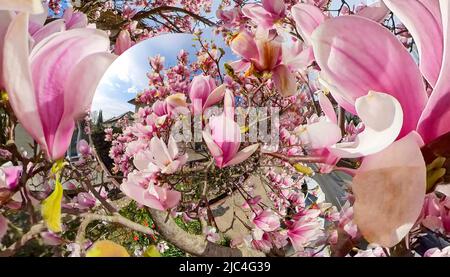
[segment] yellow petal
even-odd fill
[[[86,253],[86,257],[130,257],[130,256],[127,251],[124,247],[114,242],[107,240],[101,240],[103,241],[98,241],[94,243],[94,244]]]
[[[294,163],[294,168],[297,169],[295,170],[303,174],[308,176],[312,176],[314,172],[310,167],[303,165],[299,163],[295,164]]]
[[[59,176],[61,172],[65,165],[69,164],[63,160],[65,159],[61,159],[57,161],[52,165],[51,172],[55,177],[56,175],[56,179],[59,179]]]
[[[161,257],[161,255],[156,246],[154,245],[150,245],[147,249],[143,254],[144,257]]]
[[[42,206],[41,211],[44,221],[49,229],[53,232],[61,232],[61,202],[63,194],[63,189],[62,185],[59,180],[56,180],[55,188],[53,192],[42,202]]]

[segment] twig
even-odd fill
[[[39,224],[32,226],[30,230],[17,241],[10,246],[5,250],[1,252],[0,253],[0,257],[9,257],[13,255],[22,247],[29,241],[33,239],[40,233],[46,229],[45,225],[43,223],[39,223]]]

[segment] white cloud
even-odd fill
[[[139,89],[135,86],[130,87],[127,91],[128,93],[133,94],[137,94],[139,91]]]
[[[99,91],[95,96],[93,101],[91,111],[97,111],[102,110],[104,120],[120,115],[128,111],[134,111],[134,106],[130,104],[123,100],[114,97],[114,94],[109,94]]]

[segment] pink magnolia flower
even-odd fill
[[[419,147],[450,131],[450,113],[448,107],[450,100],[449,62],[450,58],[448,29],[450,18],[450,5],[448,1],[429,1],[425,4],[421,1],[417,0],[407,4],[400,1],[385,1],[389,8],[399,15],[412,34],[420,49],[420,70],[409,53],[395,36],[377,23],[360,17],[344,16],[326,21],[313,32],[312,39],[316,60],[321,69],[321,77],[329,84],[329,88],[336,101],[348,111],[355,113],[355,100],[373,90],[387,93],[395,97],[401,105],[404,115],[403,126],[398,138],[403,138],[381,152],[365,158],[353,181],[355,197],[355,221],[366,239],[386,247],[392,246],[399,242],[410,230],[420,213],[425,194],[426,174],[425,164]],[[422,74],[434,88],[429,99],[425,89]],[[374,196],[382,195],[383,199]],[[352,27],[352,32],[347,31]]]
[[[8,163],[1,166],[0,167],[0,188],[5,188],[9,190],[15,190],[19,184],[21,175],[22,173],[22,166],[14,166],[10,163]]]
[[[263,231],[268,232],[274,231],[280,227],[280,220],[279,216],[274,213],[273,211],[269,210],[265,210],[260,213],[256,215],[254,215],[254,217],[252,221],[255,225],[255,226]]]
[[[41,232],[40,235],[44,244],[47,245],[55,246],[60,245],[64,243],[64,239],[62,239],[59,235],[49,231],[45,232]]]
[[[272,241],[270,237],[269,233],[259,232],[256,234],[253,232],[251,237],[249,237],[245,238],[245,241],[251,243],[252,247],[258,250],[266,253],[270,252],[270,251],[272,247]]]
[[[152,105],[152,111],[158,116],[163,116],[168,114],[167,105],[168,104],[164,101],[158,100]]]
[[[64,12],[62,19],[57,19],[45,24],[48,16],[48,7],[45,7],[45,11],[43,13],[30,16],[29,23],[29,32],[33,40],[34,44],[36,44],[47,37],[53,34],[67,30],[78,28],[84,28],[88,27],[88,21],[87,17],[84,13],[75,11],[71,8],[67,8]]]
[[[231,102],[233,97],[231,92],[227,92],[228,96],[225,97],[225,110],[223,114],[219,116],[215,116],[210,119],[208,124],[202,134],[206,144],[215,161],[216,166],[222,168],[238,164],[249,158],[258,148],[260,144],[254,144],[247,147],[240,151],[239,150],[241,138],[241,130],[238,124],[233,120],[234,113],[234,109]]]
[[[356,135],[353,142],[346,142],[338,143],[342,137],[341,131],[337,123],[337,117],[333,107],[329,99],[321,93],[319,95],[319,103],[325,115],[319,118],[315,122],[297,127],[296,132],[298,133],[303,144],[309,145],[311,149],[320,150],[328,150],[316,152],[316,154],[323,157],[330,162],[337,162],[337,157],[343,158],[353,158],[366,156],[383,150],[396,140],[402,127],[403,119],[402,109],[399,102],[392,96],[384,93],[370,92],[365,96],[361,97],[356,100],[355,104],[358,116],[360,117],[365,126],[365,130]],[[323,136],[324,131],[329,135]]]
[[[85,209],[89,209],[95,207],[96,203],[96,199],[92,194],[84,192],[80,192],[77,196],[76,199],[78,204],[80,208]]]
[[[303,251],[304,247],[310,243],[318,239],[323,233],[321,230],[321,225],[319,221],[312,219],[308,217],[303,217],[290,225],[288,231],[287,235],[296,251]]]
[[[246,4],[242,9],[242,13],[247,17],[251,19],[256,25],[265,29],[270,28],[279,21],[285,17],[286,13],[286,8],[284,0],[261,0],[262,4]]]
[[[64,10],[63,18],[65,21],[65,25],[68,30],[78,28],[86,28],[88,25],[88,19],[86,15],[84,13],[76,11],[72,8],[68,8]]]
[[[153,180],[149,179],[145,173],[141,173],[137,171],[134,171],[127,176],[127,180],[121,185],[121,189],[126,195],[140,204],[154,209],[163,211],[174,207],[178,204],[181,199],[181,193],[177,191],[155,185]]]
[[[206,239],[211,242],[214,243],[218,242],[220,240],[220,236],[217,232],[216,228],[215,227],[207,226],[203,229],[203,233],[206,235]]]
[[[412,5],[406,5],[401,1],[385,1],[389,7],[398,5],[409,11],[399,10],[399,14],[406,19],[410,30],[416,30],[412,34],[418,44],[427,43],[428,48],[422,48],[420,59],[422,73],[432,84],[437,71],[440,76],[429,99],[424,85],[422,75],[413,58],[395,36],[377,23],[356,16],[345,16],[331,19],[323,23],[314,33],[312,39],[316,60],[321,69],[321,76],[327,84],[336,101],[349,112],[356,113],[355,106],[355,100],[371,91],[383,92],[393,96],[400,102],[404,115],[404,121],[399,138],[403,137],[413,130],[417,130],[426,143],[450,131],[450,115],[448,107],[450,100],[450,83],[447,79],[450,59],[450,51],[439,54],[435,54],[442,47],[441,36],[445,45],[450,44],[450,38],[447,31],[443,30],[426,43],[424,33],[446,27],[449,20],[449,6],[447,1],[429,1],[427,5],[416,4],[420,0],[414,0]],[[434,17],[422,19],[418,14],[427,12],[426,7],[440,10],[443,20]],[[359,26],[352,32],[345,31],[353,26]],[[393,57],[386,63],[386,56]],[[422,28],[429,23],[431,28]],[[367,38],[366,33],[374,34]],[[442,25],[435,25],[442,21]]]
[[[219,102],[223,99],[225,92],[226,85],[224,84],[218,87],[216,87],[215,79],[210,76],[200,75],[194,77],[191,83],[189,92],[189,96],[194,114],[195,115],[201,114],[205,109]]]
[[[82,155],[83,156],[87,156],[91,154],[91,147],[90,147],[88,142],[87,141],[83,139],[84,140],[80,140],[77,144],[77,149],[78,153]]]
[[[153,137],[150,142],[150,148],[147,150],[137,152],[134,157],[134,164],[138,170],[142,171],[155,172],[160,172],[164,174],[170,174],[174,173],[180,169],[186,162],[188,157],[186,153],[180,156],[179,150],[174,138],[171,135],[169,139],[167,146],[162,139],[157,137]]]
[[[130,48],[134,45],[134,43],[131,39],[130,32],[129,34],[128,30],[121,30],[119,34],[116,41],[115,45],[114,52],[116,55],[120,55]]]
[[[442,250],[437,248],[433,248],[429,249],[425,252],[424,257],[450,257],[450,246],[448,246],[442,249]]]
[[[247,31],[241,31],[232,41],[230,45],[233,52],[242,57],[242,60],[237,61],[230,64],[237,72],[247,70],[247,74],[250,74],[253,69],[262,72],[272,72],[272,79],[277,89],[282,96],[286,97],[294,95],[297,91],[296,78],[287,65],[282,63],[282,46],[280,40],[269,33],[268,37],[257,37]]]
[[[108,53],[109,45],[109,39],[104,32],[93,29],[76,29],[57,33],[42,40],[29,53],[28,34],[28,14],[20,14],[14,17],[5,36],[3,58],[5,87],[8,93],[10,103],[19,121],[32,137],[39,143],[46,153],[49,159],[55,160],[63,157],[70,143],[75,125],[75,120],[81,117],[89,109],[97,83],[115,57]]]
[[[241,13],[241,9],[237,7],[234,8],[229,10],[220,10],[222,9],[217,10],[216,14],[217,18],[223,21],[223,25],[227,28],[232,28],[230,27],[238,26],[241,22],[243,18],[242,14]]]
[[[313,32],[320,24],[326,20],[326,16],[324,14],[321,9],[316,6],[310,4],[304,3],[300,3],[293,6],[291,10],[293,18],[296,24],[297,29],[304,41],[309,45],[311,44],[311,36]]]

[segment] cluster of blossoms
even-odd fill
[[[202,136],[217,168],[226,172],[229,167],[239,168],[239,164],[268,162],[274,168],[264,174],[269,182],[263,184],[271,189],[264,195],[259,195],[242,180],[232,179],[222,189],[238,190],[245,199],[243,208],[248,210],[251,234],[234,240],[233,246],[243,243],[266,253],[276,253],[277,249],[294,250],[294,255],[348,255],[365,240],[373,244],[350,255],[359,256],[384,256],[412,229],[417,233],[432,231],[446,235],[448,205],[432,193],[425,197],[425,170],[419,149],[423,138],[427,143],[448,131],[439,124],[440,132],[432,131],[424,124],[415,127],[426,100],[420,90],[425,86],[420,82],[412,56],[404,49],[413,46],[412,38],[423,35],[415,29],[409,33],[412,27],[395,23],[389,8],[402,20],[411,17],[416,11],[401,12],[401,4],[384,1],[370,6],[362,5],[351,7],[344,2],[336,13],[328,10],[330,1],[312,1],[300,4],[281,1],[264,1],[260,4],[232,4],[224,1],[217,15],[222,22],[216,30],[240,59],[225,65],[226,75],[222,75],[218,62],[223,54],[215,45],[203,44],[197,55],[198,59],[188,70],[188,61],[178,56],[179,64],[163,74],[163,57],[151,58],[152,72],[148,74],[150,88],[142,93],[137,99],[147,106],[137,113],[138,120],[120,134],[114,142],[113,149],[121,149],[113,156],[127,164],[122,171],[127,178],[121,189],[139,203],[152,208],[184,210],[183,216],[187,221],[198,216],[210,221],[209,207],[201,208],[202,202],[184,201],[178,191],[179,184],[170,182],[165,175],[183,175],[183,167],[196,168],[197,164],[187,163],[187,148],[195,152],[199,149],[184,145],[180,155],[179,147],[167,133],[184,109],[195,115],[201,114],[213,104],[223,104],[224,113],[200,124],[205,127]],[[280,146],[272,152],[264,148],[256,159],[248,159],[257,149],[258,145],[250,145],[239,152],[239,140],[244,127],[237,125],[233,118],[237,106],[246,108],[252,106],[281,108]],[[330,173],[335,170],[341,170],[353,176],[353,185],[348,188],[347,203],[339,210],[322,201],[309,203],[310,192],[302,186],[307,178],[315,173],[307,163],[317,163],[319,173]],[[392,218],[389,226],[381,227],[374,218],[382,219],[387,214],[374,206],[386,200],[367,199],[374,194],[399,193],[385,188],[392,182],[406,195],[395,194],[393,198],[409,198],[409,204],[399,204],[394,208],[409,212]],[[363,61],[376,61],[382,55],[370,51],[378,46],[388,53],[396,53],[397,60],[379,72],[387,72],[385,79],[364,75],[368,69],[346,57],[350,56]],[[417,176],[411,177],[417,185],[406,188],[396,175],[386,175],[384,180],[372,179],[372,175],[387,169],[389,164],[395,166],[406,163],[417,169]],[[124,138],[140,132],[133,129],[148,117],[157,118],[165,116],[166,129],[161,133],[151,129],[144,141]],[[389,41],[388,45],[369,44],[349,34],[344,29],[353,24],[362,26],[360,32],[364,32],[365,28]],[[437,78],[425,61],[421,64],[424,75],[432,88]],[[219,239],[217,226],[209,226],[203,231],[211,242]],[[391,85],[397,73],[410,80],[399,85]],[[434,168],[440,175],[433,179],[434,183],[441,180],[443,162]],[[417,91],[414,103],[401,90]],[[397,64],[406,63],[410,69],[394,71]],[[367,182],[381,182],[377,189],[368,188]],[[353,249],[334,249],[343,245],[342,240]],[[359,49],[368,49],[371,56],[367,58]],[[400,151],[407,151],[408,155],[393,158]],[[424,197],[426,200],[423,215],[419,217]],[[350,50],[342,50],[338,43],[345,43]],[[436,135],[423,134],[422,127]],[[351,163],[351,168],[342,167],[343,162]],[[131,145],[132,150],[117,141]],[[216,89],[219,78],[223,84]],[[424,55],[424,49],[419,49],[419,55]],[[194,73],[199,70],[204,72],[199,76]],[[427,228],[416,231],[418,225]],[[426,120],[432,126],[436,121]],[[178,111],[171,115],[170,109]]]
[[[0,104],[6,118],[5,133],[0,138],[0,240],[11,235],[8,215],[16,211],[29,211],[31,224],[37,224],[41,238],[48,245],[68,244],[73,255],[104,256],[130,256],[126,249],[108,240],[92,243],[84,237],[88,224],[94,220],[118,223],[148,235],[156,245],[135,249],[135,255],[159,256],[178,240],[193,240],[195,244],[213,249],[230,234],[223,228],[214,205],[223,200],[242,212],[245,219],[233,214],[245,231],[231,238],[230,249],[253,255],[298,256],[394,256],[398,255],[449,256],[447,245],[422,245],[423,237],[432,236],[446,243],[450,240],[449,162],[450,102],[450,32],[450,3],[445,0],[382,0],[370,5],[351,6],[343,0],[335,11],[329,0],[265,0],[255,3],[244,1],[223,1],[216,14],[219,22],[212,22],[201,14],[211,11],[211,1],[132,1],[128,3],[78,1],[77,7],[85,13],[68,8],[63,11],[59,1],[47,1],[56,18],[52,21],[39,0],[22,5],[0,0]],[[165,67],[165,57],[158,55],[149,58],[148,87],[135,98],[139,108],[132,118],[125,118],[112,128],[105,129],[105,140],[111,143],[112,176],[99,159],[94,145],[78,138],[77,159],[65,158],[78,122],[84,121],[86,132],[91,136],[88,113],[95,89],[105,71],[118,55],[127,55],[127,49],[145,39],[167,32],[193,33],[199,46],[195,62],[190,62],[188,51],[178,52],[175,66]],[[158,226],[159,234],[147,225],[138,227],[120,214],[113,200],[124,196],[136,202]],[[322,188],[333,183],[338,170],[352,178],[341,190],[336,206],[326,202]],[[35,142],[30,154],[15,145],[14,129],[18,121]],[[215,26],[214,32],[230,49],[222,49],[213,41],[204,41],[196,22]],[[203,236],[200,240],[179,229],[172,217],[185,223],[200,222]],[[280,143],[270,147],[266,127],[279,131]],[[66,241],[62,234],[74,225],[80,225],[75,241]],[[252,117],[253,108],[277,111],[280,117],[259,113]],[[114,18],[116,30],[102,31],[98,28],[108,29],[102,18]],[[228,50],[238,58],[223,65],[222,59]],[[184,141],[175,130],[187,130],[195,135]],[[258,141],[252,140],[253,126],[258,126]],[[200,254],[204,252],[187,248],[186,252]],[[145,23],[144,18],[153,19],[156,25]],[[101,208],[109,215],[95,214]],[[74,219],[63,214],[80,215]],[[175,233],[183,235],[163,237]]]

